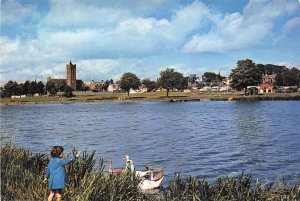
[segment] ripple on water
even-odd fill
[[[273,181],[278,177],[283,178],[287,181],[296,183],[300,181],[299,171],[300,163],[300,140],[299,136],[300,124],[300,101],[258,101],[254,102],[192,102],[173,104],[156,102],[146,103],[124,103],[55,105],[41,105],[6,107],[1,107],[1,136],[6,141],[12,140],[17,143],[34,150],[48,152],[48,148],[54,145],[61,144],[69,151],[75,146],[83,150],[96,150],[97,158],[113,159],[115,167],[124,166],[123,158],[126,153],[132,158],[139,169],[144,169],[143,165],[148,164],[165,167],[166,180],[171,177],[177,172],[187,175],[198,176],[202,178],[214,179],[218,176],[226,176],[233,172],[240,173],[244,171],[267,181]]]

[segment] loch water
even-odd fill
[[[34,152],[45,153],[49,154],[49,148],[54,145],[61,145],[65,147],[66,152],[70,152],[74,146],[77,150],[96,151],[96,159],[103,158],[107,169],[107,160],[112,158],[114,167],[121,167],[125,164],[122,159],[127,153],[134,162],[136,169],[143,170],[146,163],[158,167],[163,167],[166,175],[165,183],[177,173],[186,176],[190,175],[212,181],[218,177],[239,174],[243,171],[264,182],[284,181],[290,184],[300,184],[300,101],[254,101],[248,102],[226,101],[204,101],[202,102],[186,102],[178,103],[156,102],[107,103],[99,104],[87,103],[65,104],[49,104],[1,106],[1,133],[2,143],[11,141]]]

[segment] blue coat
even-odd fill
[[[75,157],[73,156],[66,159],[58,158],[60,157],[53,157],[50,161],[47,168],[45,175],[46,178],[48,178],[48,185],[49,189],[63,189],[65,186],[66,177],[65,168],[64,166],[69,163],[73,162],[75,159]]]

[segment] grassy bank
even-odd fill
[[[139,191],[138,186],[139,180],[132,174],[112,175],[105,173],[102,160],[99,164],[95,164],[94,153],[85,153],[84,152],[78,161],[67,166],[67,170],[69,177],[69,182],[65,190],[64,196],[64,200],[76,200],[80,201],[91,200],[103,201],[124,200],[166,200],[164,201],[174,200],[178,201],[185,200],[204,200],[208,201],[219,200],[288,200],[293,201],[300,200],[300,187],[285,185],[270,185],[266,186],[258,182],[254,183],[251,176],[242,174],[236,177],[226,177],[217,179],[214,184],[210,184],[205,180],[188,177],[184,178],[179,175],[170,180],[168,186],[164,188],[160,196],[146,195]],[[49,161],[49,156],[41,154],[34,154],[27,150],[9,143],[1,146],[1,200],[46,200],[47,194],[47,186],[42,183],[45,169]]]
[[[167,98],[166,92],[150,92],[146,93],[130,94],[129,98],[126,93],[108,94],[99,94],[91,96],[87,96],[83,95],[70,98],[54,97],[47,97],[43,96],[37,97],[29,97],[17,99],[12,100],[8,98],[4,98],[0,100],[0,104],[4,105],[25,104],[55,104],[64,103],[101,102],[124,102],[157,101],[176,101],[180,102],[185,101],[202,101],[207,100],[218,101],[222,100],[223,101],[229,100],[244,101],[267,100],[300,100],[300,93],[287,93],[269,94],[249,96],[245,96],[241,94],[213,93],[208,93],[192,92],[188,93],[180,92],[171,92]]]

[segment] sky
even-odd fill
[[[250,58],[254,63],[283,65],[300,68],[300,5],[299,0],[1,0],[1,31],[0,42],[1,52],[0,85],[4,85],[7,81],[12,80],[21,83],[27,80],[34,80],[46,82],[48,76],[55,78],[66,78],[66,65],[70,60],[77,65],[77,78],[85,82],[98,81],[110,79],[117,80],[126,72],[132,72],[142,79],[148,78],[157,79],[161,71],[167,68],[172,68],[186,76],[193,74],[200,76],[205,72],[213,72],[228,76],[239,60]]]

